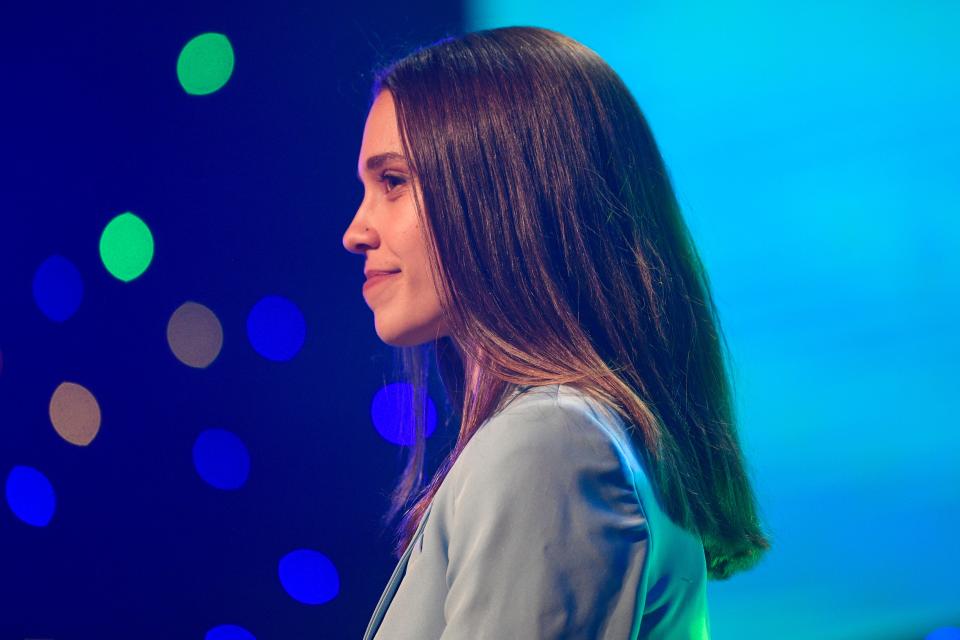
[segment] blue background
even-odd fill
[[[957,396],[960,163],[959,5],[949,3],[591,2],[384,3],[358,3],[90,5],[10,9],[0,25],[0,65],[4,87],[0,183],[0,476],[8,492],[0,503],[0,638],[359,638],[395,563],[379,519],[405,457],[387,399],[406,397],[390,385],[392,350],[380,342],[360,293],[362,258],[344,252],[340,239],[362,196],[354,177],[372,66],[455,31],[523,23],[558,29],[595,49],[624,77],[651,123],[710,276],[733,352],[741,434],[774,548],[757,570],[708,586],[714,639],[922,638],[938,627],[960,624],[960,439],[951,409]],[[106,222],[128,209],[143,218],[154,235],[157,254],[145,274],[127,284],[114,279],[101,264],[96,245]],[[172,355],[163,333],[171,313],[187,299],[208,305],[223,323],[223,351],[206,370],[187,368]],[[176,81],[176,57],[189,39],[210,30],[228,35],[237,56],[228,84],[209,96],[188,96]],[[94,392],[104,417],[97,438],[86,448],[67,443],[53,429],[47,412],[52,392],[66,379]],[[38,269],[54,254],[74,264],[82,285],[68,290],[63,322],[46,316],[32,290]],[[306,322],[293,337],[250,335],[257,302],[275,297],[292,301]],[[43,494],[22,467],[40,470],[56,494],[55,508],[46,526],[31,525],[16,515],[17,501]],[[430,474],[457,434],[435,385],[438,416],[426,464]],[[263,344],[283,344],[283,359],[266,357]]]
[[[960,3],[848,2],[775,3],[754,1],[590,2],[539,3],[526,0],[476,0],[467,6],[470,29],[527,23],[557,29],[593,48],[624,77],[648,118],[669,167],[685,215],[706,263],[733,354],[743,439],[774,547],[759,569],[707,587],[715,639],[810,639],[907,637],[940,624],[960,622],[960,438],[955,410],[958,397],[960,230]]]

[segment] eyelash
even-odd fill
[[[388,194],[400,186],[406,183],[406,179],[400,176],[389,174],[386,172],[382,172],[379,176],[379,181],[391,184],[387,181],[392,180],[396,181],[396,184],[394,184],[393,188],[387,190]]]

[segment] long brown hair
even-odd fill
[[[710,578],[723,579],[754,565],[771,545],[760,526],[758,509],[737,435],[728,346],[721,329],[706,273],[683,218],[663,160],[639,105],[616,72],[592,50],[559,32],[533,27],[505,27],[448,37],[418,49],[376,72],[370,101],[385,89],[394,97],[403,150],[421,194],[415,202],[451,337],[395,351],[403,376],[412,384],[416,439],[383,523],[404,512],[395,537],[397,556],[401,555],[438,487],[470,438],[516,388],[567,383],[623,415],[670,519],[702,538]],[[431,363],[436,365],[453,415],[460,417],[459,437],[428,485],[422,483],[425,452],[424,409]]]

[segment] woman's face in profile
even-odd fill
[[[412,191],[415,185],[408,166],[403,157],[394,103],[391,92],[384,90],[379,93],[372,105],[365,124],[358,163],[358,175],[364,187],[364,198],[343,237],[343,245],[349,252],[365,255],[364,272],[381,270],[395,272],[382,278],[368,279],[361,294],[374,314],[376,331],[381,340],[393,346],[416,346],[447,335],[439,299],[429,266],[426,246],[422,241]]]

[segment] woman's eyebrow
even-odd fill
[[[366,171],[374,171],[378,169],[388,162],[396,160],[406,162],[406,158],[402,154],[394,152],[387,152],[375,155],[369,157],[366,162]],[[357,177],[362,181],[360,174],[358,173]]]

